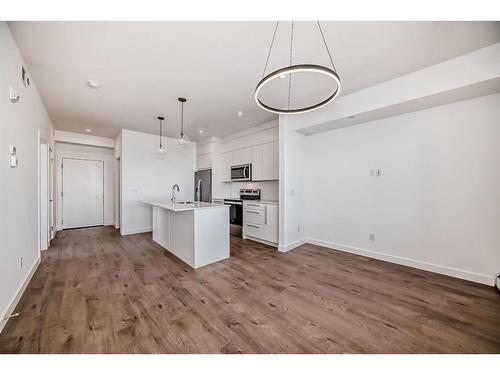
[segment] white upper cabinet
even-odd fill
[[[258,145],[252,147],[252,180],[256,181],[273,180],[277,180],[279,177],[279,164],[278,145],[278,141],[274,141]]]
[[[260,181],[279,180],[279,162],[278,141],[274,141],[223,153],[222,152],[221,163],[221,169],[222,167],[221,178],[222,183],[231,181],[231,167],[246,164],[252,164],[252,181]],[[203,161],[200,160],[200,164],[203,165]]]
[[[210,153],[206,153],[208,154],[204,154],[197,156],[197,170],[211,168],[212,166],[212,154]]]
[[[232,156],[233,152],[227,152],[222,154],[222,161],[221,159],[222,164],[221,179],[223,182],[227,182],[231,181],[231,167],[233,164],[232,160]]]
[[[262,145],[257,145],[252,147],[252,180],[257,181],[262,180],[263,178],[262,163],[263,165],[262,158]]]
[[[239,149],[232,152],[232,165],[234,166],[252,163],[252,147],[247,147],[245,148]]]

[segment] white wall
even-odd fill
[[[82,145],[102,147],[113,148],[115,147],[115,139],[106,137],[95,136],[88,134],[83,134],[59,130],[55,130],[55,141],[58,142],[77,144],[82,144]]]
[[[151,231],[151,208],[141,203],[142,200],[170,199],[173,184],[179,184],[180,192],[175,194],[178,200],[192,200],[194,196],[194,174],[196,166],[196,150],[194,142],[185,149],[180,149],[175,146],[175,139],[164,137],[164,144],[166,148],[166,157],[163,161],[156,156],[156,151],[158,143],[158,136],[127,130],[123,130],[121,148],[121,179],[122,183],[121,216],[121,234],[127,234]]]
[[[309,183],[304,177],[305,172],[310,166],[304,165],[306,136],[295,131],[293,127],[288,122],[290,116],[280,116],[279,125],[279,168],[280,172],[279,189],[279,244],[278,249],[281,251],[287,251],[303,243],[305,230],[304,205],[307,197],[303,187]]]
[[[22,58],[5,22],[0,22],[0,91],[2,95],[0,101],[0,256],[0,318],[11,312],[23,288],[40,260],[38,245],[38,143],[38,131],[43,142],[53,145],[53,127],[41,100],[33,80],[28,88],[24,87],[20,75]],[[8,152],[10,144],[16,146],[19,163],[17,168],[8,167]],[[17,103],[11,103],[8,98],[9,86],[16,88],[21,98]],[[20,257],[23,257],[23,268],[20,267]],[[0,331],[6,323],[0,321]]]
[[[114,180],[114,150],[110,148],[96,147],[75,144],[71,144],[56,142],[56,162],[55,166],[56,176],[56,211],[57,213],[56,222],[58,230],[62,229],[62,205],[61,199],[62,179],[61,170],[62,158],[71,158],[91,160],[98,160],[104,162],[104,225],[114,225],[114,201],[115,197]]]
[[[500,94],[496,94],[305,137],[305,162],[308,167],[303,170],[305,185],[305,213],[307,241],[340,249],[480,282],[492,285],[494,275],[500,271]],[[382,177],[369,177],[369,169],[382,168]],[[376,234],[375,241],[369,241],[369,233]]]

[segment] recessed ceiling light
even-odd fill
[[[94,89],[98,89],[100,87],[100,83],[98,81],[92,80],[88,80],[87,85],[88,83],[88,86]]]
[[[203,130],[199,130],[199,133],[202,134],[205,132]]]
[[[91,133],[91,129],[85,129],[85,131],[89,133],[90,131]]]
[[[237,114],[240,118],[241,117],[243,116],[243,112],[242,111],[238,111]]]

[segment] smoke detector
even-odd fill
[[[87,83],[90,88],[97,89],[100,87],[100,83],[98,81],[92,80],[88,80]]]

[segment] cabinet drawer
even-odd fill
[[[245,235],[258,238],[264,238],[264,227],[261,225],[250,223],[246,223],[244,227],[244,235]]]
[[[244,212],[245,218],[244,222],[253,224],[262,225],[266,224],[266,210],[256,210],[249,207],[247,207]]]
[[[257,203],[249,203],[245,202],[244,205],[244,209],[247,210],[247,209],[251,210],[264,211],[266,206],[265,204]]]

